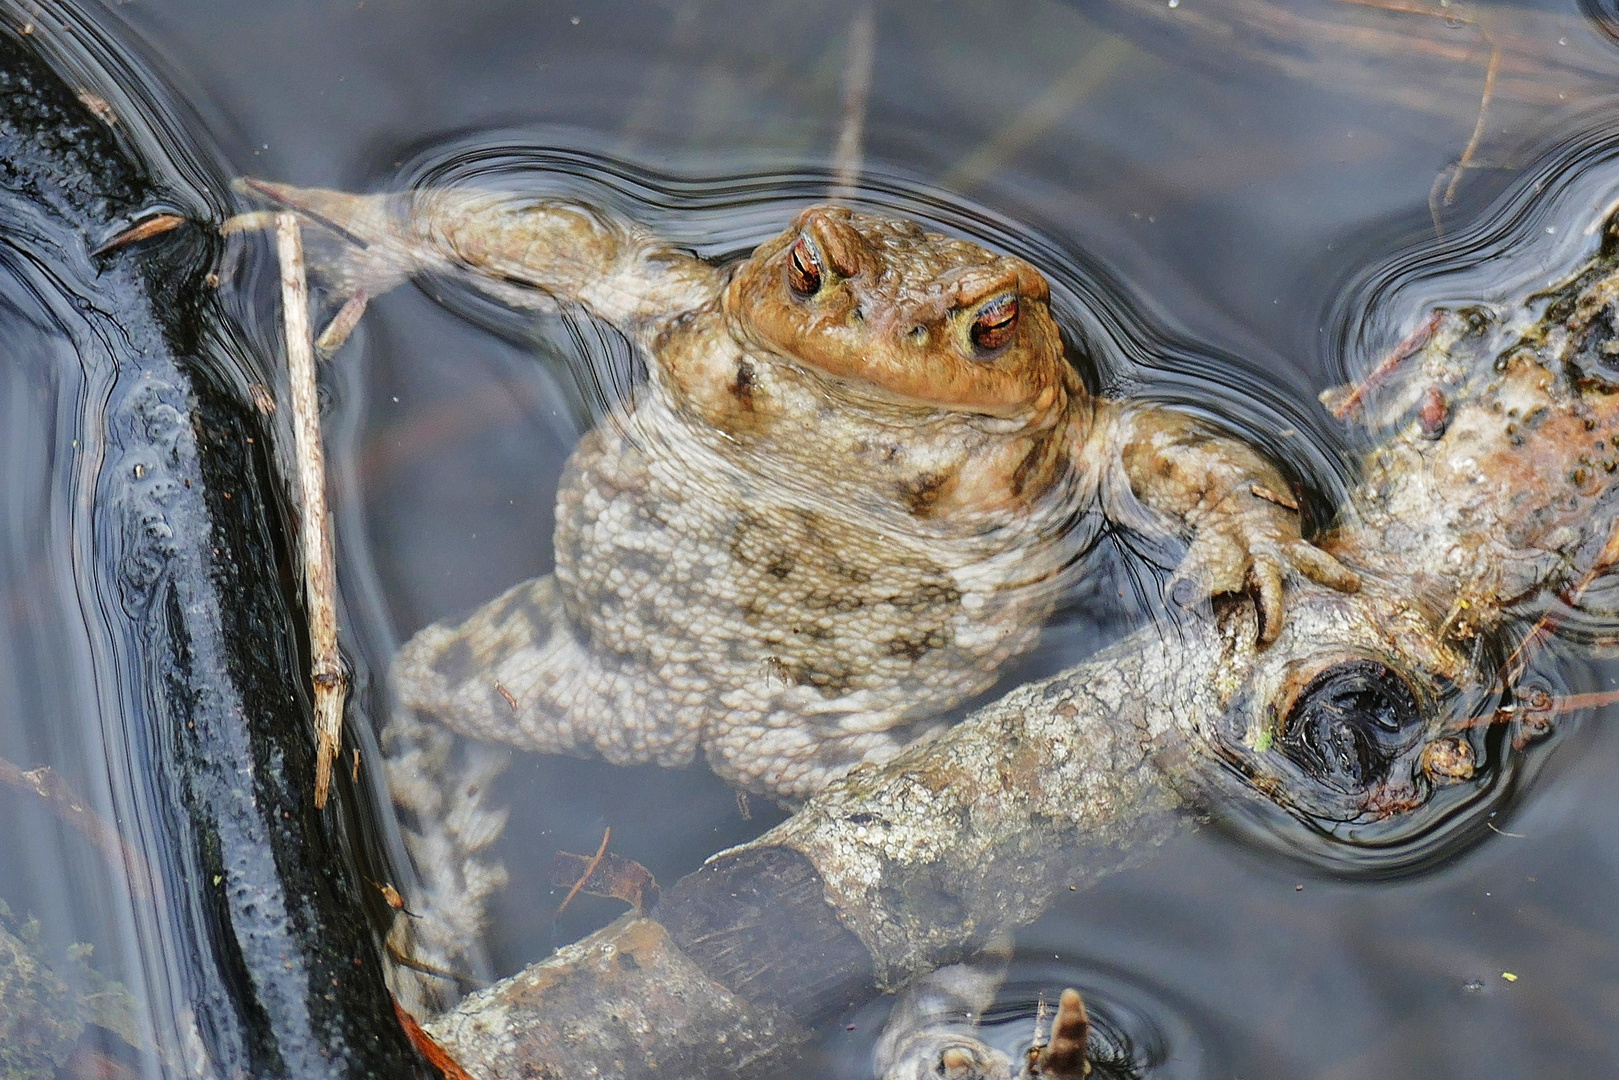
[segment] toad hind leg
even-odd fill
[[[632,676],[580,641],[566,612],[555,576],[548,575],[521,583],[480,608],[459,625],[434,624],[421,631],[401,648],[392,668],[399,703],[431,715],[462,735],[534,752],[585,756],[597,753],[612,764],[689,764],[695,751],[696,733],[684,738],[660,739],[658,718],[647,715],[648,697]]]

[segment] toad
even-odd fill
[[[942,713],[992,685],[1006,662],[1029,650],[1072,577],[1089,514],[1187,542],[1175,579],[1202,595],[1248,591],[1255,600],[1261,644],[1280,632],[1285,578],[1292,572],[1352,592],[1357,576],[1301,537],[1297,506],[1279,472],[1251,448],[1169,408],[1091,396],[1067,358],[1042,273],[1029,262],[912,224],[835,205],[812,206],[741,262],[714,266],[639,226],[580,203],[452,187],[366,196],[245,181],[245,189],[302,215],[336,250],[314,269],[349,300],[321,344],[333,347],[371,297],[424,271],[458,275],[495,299],[522,309],[579,308],[617,328],[645,357],[647,375],[575,448],[559,485],[552,574],[518,584],[461,621],[427,626],[399,651],[392,674],[399,699],[465,735],[536,751],[678,767],[702,752],[718,775],[746,790],[789,800],[806,797],[860,762],[881,761],[939,726]]]

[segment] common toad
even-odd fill
[[[577,203],[454,188],[365,196],[247,181],[245,187],[322,227],[339,253],[316,271],[356,305],[424,270],[459,275],[492,297],[522,309],[578,305],[621,330],[645,355],[648,375],[575,448],[559,487],[553,574],[517,585],[461,622],[429,625],[402,648],[392,671],[399,698],[467,735],[545,753],[599,754],[610,762],[685,765],[702,749],[716,773],[746,790],[799,799],[863,761],[882,761],[937,726],[945,710],[992,685],[1004,663],[1032,647],[1080,552],[1078,519],[1097,508],[1113,522],[1188,538],[1177,576],[1206,593],[1253,592],[1263,643],[1279,633],[1288,571],[1349,591],[1357,576],[1300,538],[1297,508],[1281,475],[1256,452],[1177,411],[1092,397],[1066,358],[1043,275],[1028,262],[903,222],[829,205],[811,207],[744,261],[716,267],[638,226]]]

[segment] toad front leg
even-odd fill
[[[312,265],[323,283],[348,299],[325,338],[328,347],[352,326],[366,297],[374,297],[421,273],[449,274],[514,308],[544,310],[575,304],[633,336],[654,333],[658,326],[717,299],[722,282],[717,270],[635,224],[573,202],[451,187],[364,196],[243,179],[239,189],[301,214],[317,241]],[[594,750],[610,761],[685,764],[696,750],[696,727],[637,721],[654,706],[636,672],[583,642],[564,608],[562,587],[550,576],[516,586],[455,628],[435,623],[405,645],[393,669],[402,703],[442,718],[464,734],[540,752],[577,753]],[[245,215],[226,229],[255,225],[258,215]]]
[[[326,351],[334,350],[358,319],[365,302],[423,273],[450,274],[497,300],[518,309],[553,310],[559,305],[579,305],[630,334],[716,299],[723,282],[714,267],[665,242],[640,225],[570,201],[454,187],[365,195],[286,185],[246,178],[237,182],[238,190],[298,213],[311,229],[311,271],[325,286],[347,301],[322,337]],[[226,232],[259,226],[263,215],[246,214],[225,223]]]
[[[1103,497],[1109,517],[1188,537],[1189,547],[1171,582],[1171,594],[1180,595],[1182,582],[1192,587],[1194,596],[1251,591],[1259,614],[1261,645],[1273,642],[1282,628],[1284,578],[1289,569],[1328,587],[1352,593],[1359,588],[1359,577],[1326,552],[1301,538],[1298,505],[1279,472],[1254,450],[1181,413],[1153,406],[1107,406],[1091,438],[1101,441],[1097,459],[1118,467],[1129,493],[1104,485]],[[1132,498],[1148,510],[1151,521],[1143,523],[1122,504]]]

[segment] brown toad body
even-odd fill
[[[812,207],[743,262],[719,268],[664,243],[643,228],[574,203],[453,189],[358,197],[249,182],[248,186],[342,236],[340,256],[321,270],[360,302],[424,269],[460,274],[494,297],[524,308],[576,303],[621,329],[645,354],[649,376],[576,447],[559,487],[554,574],[517,585],[458,624],[433,624],[403,646],[393,672],[400,699],[466,735],[548,753],[599,754],[611,762],[686,765],[702,749],[718,774],[748,790],[789,798],[810,794],[861,761],[883,760],[931,728],[949,707],[991,686],[1004,662],[1032,647],[1078,551],[1074,521],[1095,507],[1117,521],[1189,537],[1181,574],[1210,592],[1254,591],[1265,638],[1279,630],[1283,576],[1289,568],[1346,589],[1355,576],[1299,537],[1296,512],[1281,476],[1253,451],[1167,409],[1091,398],[1065,358],[1043,276],[1028,262],[900,222],[832,206]]]

